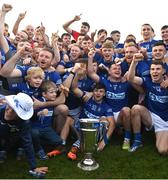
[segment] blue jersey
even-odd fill
[[[124,44],[123,43],[119,43],[113,48],[117,49],[120,48],[124,48]],[[124,57],[124,54],[120,53],[115,53],[115,57],[122,58]]]
[[[55,71],[50,71],[52,72],[46,71],[44,71],[45,75],[45,80],[48,80],[53,81],[56,85],[60,85],[62,82],[60,75],[60,74]]]
[[[70,68],[74,66],[74,62],[70,61],[66,62],[62,60],[61,60],[58,65],[61,65],[65,68]]]
[[[109,68],[110,67],[112,62],[113,62],[114,58],[113,56],[110,61],[106,61],[103,56],[99,53],[96,53],[94,57],[95,60],[97,61],[98,65],[102,64],[108,67]]]
[[[63,58],[65,54],[63,51],[60,51],[60,59],[64,59]],[[59,64],[59,63],[58,62],[58,64]]]
[[[150,72],[150,64],[151,64],[149,60],[148,62],[145,58],[145,60],[138,62],[137,66],[136,67],[136,75],[141,77],[145,76],[149,76]],[[129,69],[129,67],[130,65],[125,61],[124,60],[121,64],[122,77]]]
[[[143,86],[145,87],[146,91],[146,100],[147,108],[152,112],[156,114],[160,117],[165,121],[168,121],[168,89],[164,88],[161,87],[160,84],[152,82],[151,78],[147,77],[144,77],[143,80]]]
[[[139,93],[131,84],[129,89],[128,96],[128,107],[132,108],[133,105],[138,104],[139,94]],[[123,61],[121,64],[122,77],[123,75],[124,77],[124,74],[128,71],[130,66],[127,62],[128,61]],[[145,71],[144,66],[143,66],[138,63],[138,65],[136,67],[136,75],[141,76],[145,74]]]
[[[1,65],[4,65],[6,61],[5,54],[3,50],[1,49],[0,48],[1,60]]]
[[[147,49],[147,54],[149,59],[152,59],[152,48],[155,43],[159,41],[153,39],[147,42],[140,42],[139,45],[141,47],[143,47]]]
[[[152,63],[148,62],[150,61],[145,60],[138,62],[138,63],[136,67],[136,75],[140,76],[141,77],[146,76],[150,76],[150,64]]]
[[[111,59],[111,60],[106,61],[102,55],[98,53],[96,53],[94,57],[94,58],[97,62],[99,66],[101,64],[108,68],[110,68],[111,64],[113,63],[114,57],[114,55]],[[108,71],[104,68],[98,68],[98,69],[97,73],[101,76],[107,77],[108,73]]]
[[[61,65],[61,67],[62,65],[65,69],[74,67],[74,65],[75,63],[71,61],[66,62],[63,60],[61,60],[58,64],[57,66]],[[66,76],[66,73],[62,73],[64,74],[61,74],[61,77],[62,79],[65,74]]]
[[[103,77],[100,77],[100,83],[104,84],[106,88],[106,100],[107,102],[113,110],[113,112],[117,112],[120,111],[123,107],[128,106],[128,92],[131,86],[128,82],[113,82]]]
[[[32,97],[33,95],[36,99],[37,98],[41,95],[40,88],[36,88],[32,87],[27,83],[25,82],[21,82],[23,83],[13,83],[9,85],[9,90],[14,92],[17,93],[21,92],[27,94]]]
[[[6,39],[9,46],[9,49],[15,53],[17,52],[17,50],[16,46],[13,45],[7,37]]]
[[[11,43],[7,37],[5,37],[9,46],[9,51],[7,53],[10,51],[10,54],[15,54],[16,52],[16,47],[13,45]],[[6,57],[6,55],[4,51],[2,51],[4,50],[0,48],[0,51],[2,56],[1,60],[1,64],[5,64],[5,62],[9,59],[6,59],[5,55]]]
[[[55,71],[49,71],[46,70],[44,71],[45,75],[45,80],[49,80],[53,81],[56,85],[60,85],[62,82],[61,78],[59,74],[60,73],[58,73]],[[22,75],[22,77],[25,77],[27,74],[27,70],[33,66],[17,66],[17,70],[18,69],[21,71]]]
[[[81,98],[78,98],[70,89],[69,95],[66,99],[66,104],[70,110],[77,108],[80,106],[81,106],[82,102]],[[86,76],[85,78],[78,81],[78,88],[79,88],[83,91],[88,91],[88,92],[92,91],[93,85],[94,87],[95,82]],[[66,79],[68,77],[69,73],[68,73],[62,78]]]
[[[117,46],[116,44],[114,48],[116,49],[120,48],[124,48],[124,44],[122,43],[118,43]]]
[[[41,108],[37,110],[35,110],[35,114],[31,119],[31,126],[34,128],[41,128],[52,127],[53,117],[54,107],[44,107],[46,108]],[[37,115],[38,112],[44,110],[42,109],[46,109],[48,110],[48,114],[44,115],[46,116],[42,115],[38,116]],[[45,101],[46,101],[44,97],[40,98],[39,100],[44,102]]]
[[[95,83],[92,79],[87,76],[84,76],[86,77],[80,80],[78,80],[78,88],[82,90],[83,91],[88,91],[88,92],[92,91],[95,84]]]
[[[95,47],[96,49],[100,49],[102,46],[102,44],[100,44],[96,43]]]
[[[103,116],[107,117],[111,117],[113,116],[113,112],[111,107],[106,103],[105,103],[104,99],[101,103],[97,103],[94,99],[93,97],[91,98],[85,103],[84,103],[80,117],[81,118],[86,118],[101,119],[99,118]]]

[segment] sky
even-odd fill
[[[168,17],[167,13],[168,1],[166,0],[155,1],[149,0],[84,0],[46,0],[0,0],[0,7],[2,7],[3,3],[11,4],[13,8],[6,16],[6,21],[10,27],[10,33],[19,13],[27,12],[26,16],[19,26],[19,30],[24,29],[26,25],[31,24],[35,27],[39,26],[41,21],[46,28],[46,32],[50,37],[52,32],[59,30],[59,35],[65,32],[62,27],[64,23],[74,18],[75,14],[76,15],[82,14],[81,20],[76,22],[70,26],[73,29],[79,31],[81,24],[81,22],[85,21],[89,23],[91,27],[90,32],[101,29],[106,29],[109,35],[112,30],[119,30],[121,33],[121,42],[123,42],[125,38],[128,34],[134,34],[137,38],[138,41],[142,39],[140,33],[141,25],[145,23],[151,24],[154,29],[156,34],[155,39],[160,39],[160,28],[164,25],[168,25],[167,17]]]

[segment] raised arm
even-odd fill
[[[92,42],[94,42],[94,38],[97,32],[97,28],[94,32],[91,32],[91,38]]]
[[[136,83],[134,84],[140,85],[144,82],[143,81],[141,77],[135,76],[135,72],[136,66],[138,63],[138,61],[141,61],[143,57],[141,53],[136,53],[135,55],[134,53],[133,59],[129,68],[129,70],[127,76],[128,81],[132,82],[130,83]]]
[[[48,47],[50,47],[49,37],[48,36],[45,32],[46,32],[46,28],[44,26],[42,22],[41,21],[41,25],[39,29],[39,32],[44,41],[45,45]]]
[[[33,96],[34,105],[33,103],[34,109],[48,107],[56,106],[62,104],[66,103],[65,102],[65,96],[63,91],[61,91],[60,95],[57,97],[55,101],[46,101],[44,102],[40,101],[34,97]]]
[[[71,72],[72,68],[73,67],[69,68],[65,68],[63,65],[59,64],[56,68],[56,71],[60,74],[65,74],[67,72]]]
[[[52,33],[51,42],[54,52],[54,56],[55,55],[53,62],[52,60],[52,65],[55,66],[57,65],[60,60],[60,52],[57,44],[58,40],[59,37],[57,31],[56,33]]]
[[[78,76],[77,74],[73,80],[72,85],[72,89],[74,93],[77,97],[83,97],[85,95],[85,91],[84,93],[79,87],[78,89]]]
[[[4,65],[1,69],[0,71],[0,75],[4,76],[5,77],[21,77],[22,74],[20,70],[15,68],[17,60],[29,51],[29,47],[25,45],[26,46],[24,46],[11,57]]]
[[[12,10],[12,6],[8,4],[3,4],[0,16],[0,43],[1,47],[4,51],[6,54],[9,50],[9,46],[7,41],[4,35],[4,25],[6,13],[7,13]]]
[[[76,73],[80,67],[79,63],[75,63],[75,65],[70,72],[69,75],[63,83],[64,86],[69,89],[71,88],[72,82],[76,74]]]
[[[64,24],[63,25],[64,30],[71,34],[72,34],[72,29],[68,27],[70,26],[70,25],[76,21],[78,21],[82,18],[80,17],[81,15],[82,14],[75,16],[73,19],[69,21]]]
[[[97,84],[100,80],[100,77],[98,76],[96,72],[94,72],[93,67],[93,58],[95,54],[95,52],[92,48],[88,54],[88,73],[89,77],[95,81]]]
[[[20,23],[25,17],[26,13],[26,10],[24,13],[20,13],[13,27],[13,30],[12,31],[14,35],[16,35],[18,31]]]
[[[78,88],[78,82],[79,78],[78,73],[77,73],[72,82],[72,90],[77,97],[82,97],[85,95],[85,91],[84,93],[81,89]]]

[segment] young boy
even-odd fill
[[[30,97],[34,97],[38,98],[40,95],[40,88],[39,88],[42,83],[42,82],[44,78],[44,71],[39,67],[30,67],[27,72],[27,76],[25,77],[25,81],[24,81],[21,83],[13,83],[9,85],[9,90],[15,93],[17,93],[21,92],[26,94],[30,96]],[[20,161],[24,154],[24,149],[19,146],[18,150],[17,148],[17,153],[16,158]]]
[[[54,130],[52,127],[53,115],[54,107],[50,106],[52,107],[42,108],[37,110],[34,117],[33,117],[31,122],[32,128],[32,135],[34,146],[34,147],[40,158],[40,159],[44,160],[48,159],[48,155],[47,157],[46,155],[41,144],[41,140],[45,141],[48,144],[54,145],[58,145],[63,144],[63,140],[60,137]],[[56,84],[54,82],[47,80],[42,83],[41,88],[42,97],[39,100],[43,102],[46,101],[55,101],[58,91]]]
[[[31,98],[31,97],[24,93],[18,93],[17,95],[13,95],[5,96],[5,102],[3,98],[0,100],[0,104],[2,103],[6,103],[6,105],[4,108],[0,109],[0,141],[3,139],[9,143],[12,138],[18,137],[18,141],[20,139],[22,143],[28,162],[30,166],[30,170],[29,173],[34,176],[38,178],[43,177],[48,170],[48,167],[41,167],[37,168],[33,145],[32,141],[31,132],[30,121],[28,120],[32,117],[33,113],[33,102]],[[3,144],[1,144],[0,151],[0,157],[1,163],[3,162],[6,157],[6,150],[4,146],[3,148]]]
[[[39,67],[32,67],[30,68],[29,68],[27,72],[27,76],[25,77],[25,81],[24,81],[21,83],[12,83],[9,87],[10,91],[12,91],[16,93],[21,92],[25,93],[32,97],[33,96],[37,98],[38,98],[40,94],[40,90],[39,87],[41,86],[42,82],[44,79],[44,71]]]
[[[107,105],[103,98],[104,98],[105,94],[105,86],[104,86],[101,84],[96,84],[93,90],[93,97],[92,97],[88,100],[84,100],[84,105],[83,105],[81,114],[79,118],[79,119],[82,118],[98,119],[100,120],[107,121],[108,125],[108,129],[98,141],[98,150],[103,150],[109,139],[115,127],[115,122],[113,116],[113,112],[111,108]],[[68,136],[70,127],[73,126],[78,130],[79,126],[79,120],[76,122],[69,116],[66,121],[65,125],[61,133],[61,135],[62,139],[66,140],[67,136]],[[80,147],[80,142],[78,139],[73,145],[70,151],[67,156],[71,159],[74,160],[77,158],[76,154]],[[83,98],[85,94],[85,92],[80,90],[78,87],[74,87],[73,91],[78,97]]]

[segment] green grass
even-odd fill
[[[79,155],[78,161],[71,161],[67,159],[65,154],[48,160],[49,161],[38,161],[38,165],[43,166],[49,166],[49,172],[46,176],[49,180],[50,178],[69,179],[105,179],[109,178],[120,179],[126,178],[131,179],[131,178],[144,179],[150,179],[148,178],[157,179],[168,179],[168,173],[167,169],[168,159],[166,156],[160,156],[157,152],[155,146],[155,138],[154,133],[150,132],[145,132],[143,138],[143,142],[144,146],[134,153],[130,153],[126,151],[121,150],[122,138],[117,135],[113,135],[109,145],[105,148],[103,152],[95,153],[94,156],[96,160],[100,166],[97,170],[93,171],[84,171],[78,168],[77,164],[83,156]],[[32,178],[28,174],[28,163],[24,160],[17,163],[14,158],[11,154],[7,159],[4,164],[0,164],[0,178],[6,179],[7,178],[21,178],[19,179]]]

